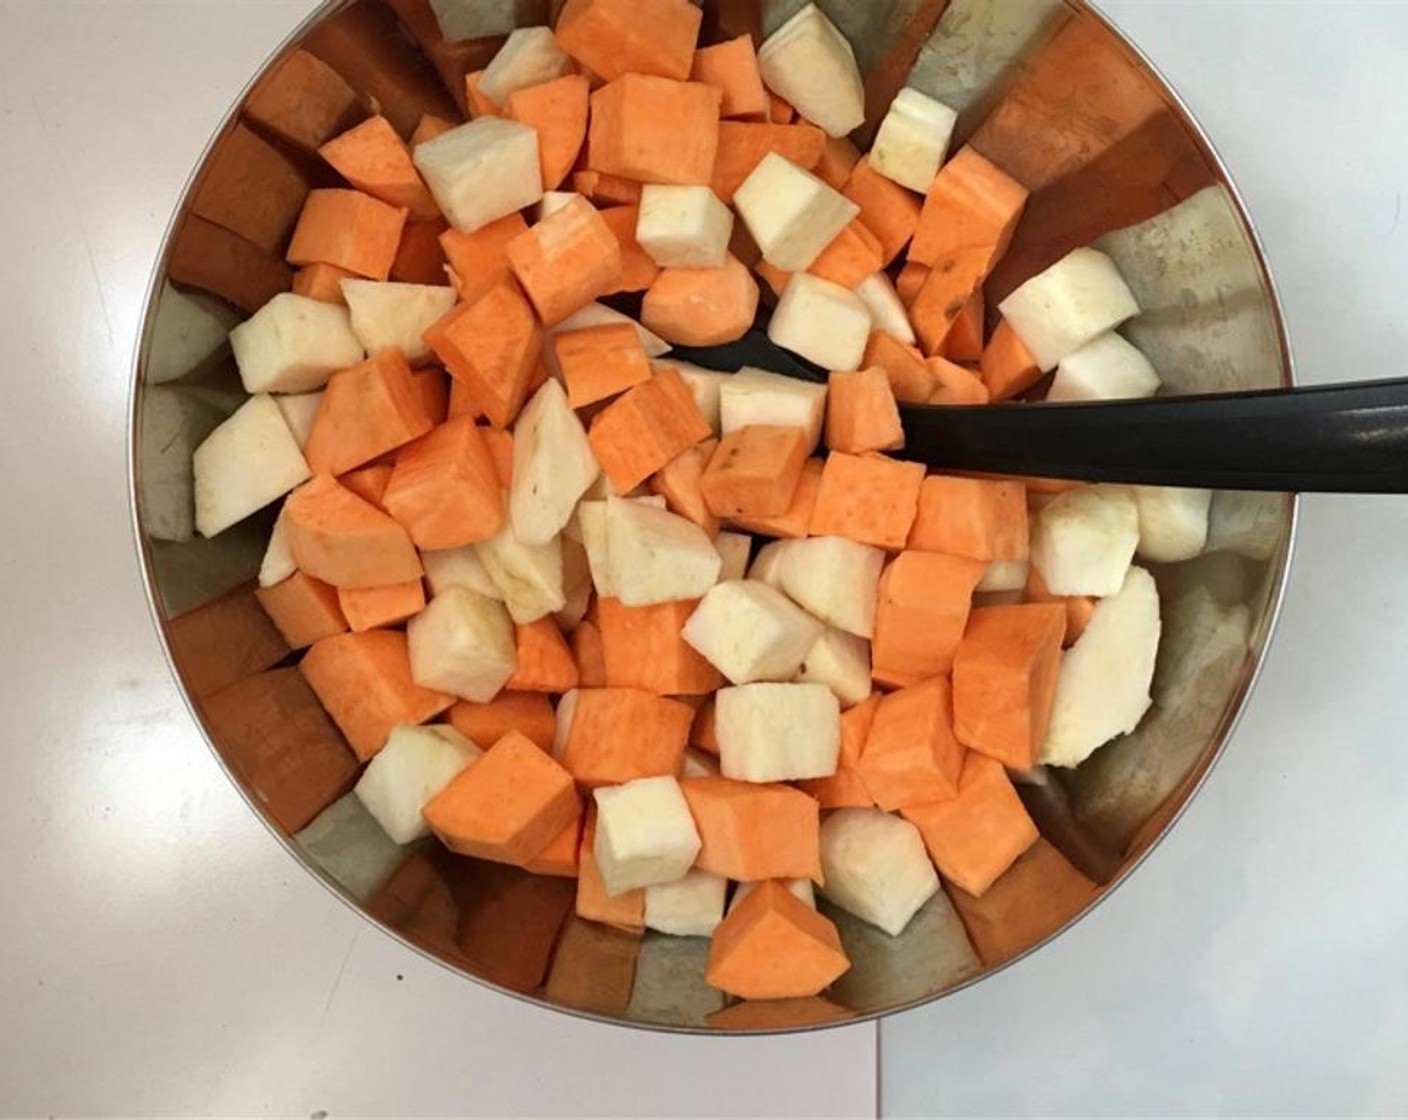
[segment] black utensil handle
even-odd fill
[[[953,407],[901,405],[907,445],[902,457],[941,469],[1119,483],[1246,490],[1342,493],[1408,493],[1408,380],[1400,379],[1312,388],[1110,402]]]

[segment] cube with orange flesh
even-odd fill
[[[880,700],[858,767],[867,790],[878,806],[888,812],[909,806],[955,797],[967,751],[953,734],[951,711],[951,688],[946,677],[938,677],[886,695]]]
[[[760,259],[754,265],[754,270],[767,284],[775,297],[781,297],[792,277],[792,273],[775,267],[764,260]]]
[[[511,280],[504,280],[473,302],[461,302],[424,333],[424,338],[444,364],[451,376],[464,382],[477,407],[498,428],[510,425],[524,404],[541,355],[542,331],[533,311]]]
[[[432,114],[425,114],[421,118],[408,141],[408,146],[412,149],[421,144],[429,141],[453,129],[456,125],[448,120]]]
[[[367,502],[386,512],[384,504],[384,496],[394,469],[391,463],[379,462],[347,473],[339,478],[339,482],[346,488]]]
[[[1035,358],[1004,318],[995,330],[981,356],[981,376],[992,401],[1002,401],[1018,396],[1037,384],[1044,376]]]
[[[1061,605],[1066,613],[1066,619],[1063,646],[1068,647],[1074,644],[1084,632],[1092,617],[1098,600],[1088,596],[1059,597],[1051,594],[1035,565],[1029,567],[1028,581],[1024,591],[1024,599],[1030,603],[1056,603]]]
[[[1038,839],[1039,834],[1001,763],[978,752],[970,752],[966,758],[956,798],[903,808],[902,815],[919,830],[931,859],[944,878],[975,897],[981,897],[1004,872]]]
[[[743,35],[723,42],[696,50],[689,79],[718,88],[722,96],[720,114],[722,118],[765,119],[769,111],[769,97],[761,76],[756,52],[751,36]]]
[[[439,236],[440,247],[454,275],[461,301],[472,303],[510,277],[507,249],[509,243],[529,228],[521,214],[516,212],[469,233],[449,228]]]
[[[584,824],[579,851],[579,870],[575,909],[577,916],[630,932],[640,932],[644,930],[645,888],[637,888],[614,895],[608,894],[594,854],[596,819],[595,805],[589,802],[584,817]]]
[[[546,694],[505,690],[488,703],[458,702],[449,710],[448,719],[454,728],[478,745],[493,744],[510,732],[518,732],[542,750],[548,751],[552,748],[556,727],[556,719],[552,705]]]
[[[710,695],[705,697],[696,712],[690,735],[690,746],[716,758],[720,755],[720,748],[717,740],[716,725],[716,715],[714,697]]]
[[[779,999],[817,996],[851,967],[834,924],[793,895],[778,881],[770,880],[759,885],[714,931],[705,980],[712,986],[743,999]]]
[[[502,489],[506,491],[512,486],[512,471],[514,442],[512,433],[494,428],[482,428],[481,432],[489,451],[495,470],[496,476]]]
[[[798,120],[798,114],[794,106],[783,97],[769,90],[769,101],[768,120],[775,124],[790,124]]]
[[[866,278],[882,270],[885,265],[885,250],[878,238],[858,217],[852,221],[822,252],[808,270],[812,274],[849,289],[853,288]]]
[[[713,430],[701,413],[689,388],[674,367],[667,367],[654,374],[650,380],[632,388],[608,406],[593,419],[589,432],[591,447],[604,472],[619,493],[628,493],[690,446],[711,436]]]
[[[856,455],[903,448],[904,434],[894,393],[885,371],[876,365],[859,371],[833,372],[829,375],[825,440],[830,451]]]
[[[446,267],[447,261],[439,239],[450,226],[442,219],[406,223],[389,278],[395,282],[433,286],[441,286],[447,283]]]
[[[471,393],[464,382],[452,377],[449,380],[449,396],[447,416],[447,421],[466,416],[472,419],[483,419],[483,413],[474,400]]]
[[[579,815],[570,823],[537,855],[523,864],[524,869],[537,875],[574,879],[578,877],[580,866],[579,851],[584,813]]]
[[[639,206],[643,193],[643,184],[638,181],[607,174],[595,170],[575,171],[572,183],[573,189],[600,207]]]
[[[1024,561],[1029,556],[1029,534],[1026,489],[1020,481],[995,481],[935,475],[925,479],[921,488],[918,513],[906,547],[913,550],[991,561]]]
[[[953,406],[978,406],[990,403],[990,395],[979,374],[938,355],[927,358],[924,365],[935,375],[936,386],[929,399],[929,403]]]
[[[355,277],[355,274],[333,265],[316,263],[304,267],[294,274],[291,290],[296,294],[331,304],[345,305],[346,302],[341,289],[341,279]]]
[[[872,674],[875,681],[888,686],[906,686],[949,672],[968,619],[973,595],[989,566],[988,561],[905,550],[886,569],[879,582],[872,647]]]
[[[510,267],[546,326],[556,325],[610,290],[621,272],[621,245],[598,211],[584,199],[574,197],[551,215],[510,242],[507,248]]]
[[[720,520],[711,509],[703,493],[702,480],[719,442],[710,438],[687,449],[650,478],[651,491],[666,499],[668,509],[698,525],[711,539],[719,534]]]
[[[512,690],[562,694],[578,686],[578,670],[564,637],[551,617],[545,617],[531,624],[516,626],[516,640],[517,669],[505,687]]]
[[[969,267],[973,274],[984,280],[1009,246],[1028,199],[1028,189],[972,147],[965,147],[946,162],[930,186],[907,257],[945,273]]]
[[[328,381],[304,453],[309,465],[315,473],[341,475],[426,434],[433,427],[421,392],[401,350],[387,349],[354,366],[334,373]]]
[[[299,570],[338,588],[382,587],[418,578],[424,573],[416,549],[405,529],[391,517],[326,476],[319,476],[292,493],[285,504],[283,515],[289,545]]]
[[[635,688],[579,689],[561,752],[561,762],[576,780],[585,787],[618,785],[642,778],[677,774],[694,715],[689,705]]]
[[[594,623],[584,619],[572,632],[570,644],[574,661],[577,666],[580,688],[605,688],[608,683],[605,665],[604,643],[599,627]]]
[[[503,109],[507,118],[534,128],[538,132],[540,165],[544,190],[557,190],[571,171],[585,142],[588,120],[590,87],[587,77],[577,74],[569,74],[557,79],[515,91],[508,98]]]
[[[712,86],[637,73],[626,73],[592,93],[588,148],[588,168],[642,182],[682,185],[709,185],[713,173],[719,138],[719,116],[722,94]]]
[[[717,670],[682,638],[682,629],[698,604],[694,601],[685,600],[643,607],[626,607],[613,597],[597,600],[605,685],[615,688],[640,689],[666,696],[695,696],[708,694],[723,686],[724,680]]]
[[[505,516],[503,493],[491,453],[481,431],[471,417],[460,417],[437,428],[399,454],[383,499],[386,509],[406,530],[418,547],[426,549],[456,548],[492,538],[503,527]]]
[[[885,267],[894,262],[914,235],[920,221],[921,204],[917,197],[902,187],[874,171],[867,158],[862,158],[854,166],[841,192],[861,209],[859,218],[880,242]]]
[[[576,409],[610,398],[650,379],[651,365],[636,329],[631,323],[613,323],[557,333],[551,341],[567,391],[569,403]]]
[[[349,633],[326,638],[313,645],[298,667],[361,761],[366,761],[382,750],[392,729],[399,724],[422,724],[452,706],[455,698],[417,686],[412,679],[406,635],[399,631],[373,630],[359,634]]]
[[[775,152],[804,169],[811,170],[821,161],[827,135],[815,126],[734,121],[721,121],[717,128],[717,152],[709,183],[715,194],[726,204],[731,204],[738,189],[770,152]]]
[[[702,11],[687,0],[656,0],[644,5],[636,0],[567,0],[556,21],[556,37],[561,48],[589,70],[609,81],[626,74],[648,74],[681,80],[689,75],[702,21]]]
[[[810,528],[811,534],[843,536],[861,543],[891,550],[902,549],[915,519],[924,472],[922,464],[898,462],[879,455],[855,456],[834,452],[827,460]]]
[[[422,809],[427,823],[446,846],[456,853],[496,862],[523,865],[537,857],[583,810],[569,772],[521,734],[511,732],[494,744],[473,766],[465,769]]]
[[[911,307],[932,270],[928,266],[915,262],[908,262],[901,270],[896,280],[896,291],[907,310]]]
[[[754,324],[760,296],[758,285],[750,271],[736,257],[729,255],[720,269],[669,268],[662,270],[646,292],[642,306],[641,321],[645,327],[674,345],[697,347],[724,345],[742,338]]]
[[[951,326],[939,349],[939,355],[953,362],[980,362],[984,348],[985,332],[985,299],[981,289],[975,292]]]
[[[485,71],[479,70],[465,75],[464,88],[467,114],[472,121],[483,117],[500,115],[501,107],[483,91],[481,84]]]
[[[422,579],[417,579],[380,588],[342,589],[337,591],[339,605],[350,629],[356,633],[400,625],[425,609],[426,601]]]
[[[717,777],[683,779],[680,783],[703,844],[695,863],[698,868],[733,880],[750,882],[775,878],[801,878],[821,881],[819,804],[807,794],[783,785],[758,784]]]
[[[387,280],[398,249],[407,214],[404,208],[391,206],[359,191],[330,189],[309,192],[286,256],[289,263],[298,266],[322,263],[334,265],[365,278],[381,281]]]
[[[808,536],[819,493],[825,463],[819,459],[808,459],[804,464],[792,501],[785,513],[777,516],[733,518],[732,523],[737,528],[765,536],[783,539],[796,539]]]
[[[428,368],[414,371],[414,379],[426,414],[433,426],[441,425],[448,419],[449,377],[439,368]]]
[[[406,209],[412,219],[423,221],[440,218],[440,211],[414,166],[407,145],[384,117],[378,116],[369,119],[324,144],[318,153],[356,189],[391,206]]]
[[[815,174],[835,190],[842,190],[862,156],[860,149],[846,137],[834,138],[828,136],[821,160],[813,170]]]
[[[803,428],[769,425],[750,425],[725,435],[710,460],[700,481],[700,489],[711,511],[719,517],[732,519],[781,516],[787,512],[798,488],[809,447],[807,435]]]
[[[320,640],[347,631],[349,623],[341,608],[338,589],[296,570],[293,575],[271,587],[255,589],[255,596],[291,649],[304,649]]]
[[[953,662],[954,731],[963,744],[1018,770],[1034,767],[1049,724],[1066,629],[1066,608],[1060,603],[994,606],[973,611]]]
[[[884,371],[896,400],[908,403],[928,403],[938,387],[938,380],[934,371],[925,364],[924,357],[916,350],[883,331],[875,331],[870,335],[861,368],[878,368]]]
[[[822,808],[870,807],[876,804],[858,767],[881,699],[879,692],[841,713],[841,746],[836,775],[824,778],[796,782],[797,788],[814,798]]]

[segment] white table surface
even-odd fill
[[[248,74],[310,7],[312,0],[0,0],[0,361],[0,478],[8,529],[0,538],[5,780],[0,787],[0,1114],[555,1115],[873,1115],[879,1089],[887,1115],[1408,1112],[1408,752],[1404,743],[1408,606],[1398,562],[1408,543],[1408,506],[1399,500],[1309,500],[1283,630],[1233,748],[1180,828],[1121,891],[1063,941],[980,987],[885,1025],[877,1086],[876,1031],[865,1026],[791,1039],[696,1041],[586,1026],[477,990],[377,934],[304,874],[258,824],[205,749],[165,670],[147,616],[126,513],[124,431],[130,362],[150,263],[192,160]],[[1258,218],[1281,283],[1305,380],[1391,375],[1408,370],[1408,217],[1400,214],[1408,163],[1401,122],[1408,116],[1408,3],[1109,0],[1105,6],[1163,66],[1217,140]]]

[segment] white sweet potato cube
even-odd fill
[[[590,608],[594,587],[592,582],[589,561],[584,546],[564,533],[560,538],[562,554],[565,604],[562,609],[554,613],[553,617],[559,628],[566,632],[575,630]]]
[[[717,583],[723,561],[706,532],[684,517],[629,499],[607,498],[605,519],[611,583],[623,606],[640,607],[675,601],[699,599]]]
[[[484,71],[479,82],[479,92],[499,106],[504,106],[510,95],[519,90],[557,79],[573,71],[571,58],[559,47],[551,28],[540,26],[514,29]]]
[[[684,937],[710,937],[723,917],[728,880],[716,874],[695,869],[676,882],[645,887],[645,924],[647,928],[670,935]]]
[[[601,473],[587,437],[586,430],[570,405],[561,383],[549,378],[522,410],[514,430],[512,483],[508,509],[516,537],[526,545],[544,545],[565,528],[580,498]]]
[[[1204,550],[1208,537],[1212,492],[1207,489],[1137,486],[1132,488],[1138,511],[1139,535],[1138,555],[1151,563],[1176,563],[1194,558]]]
[[[975,590],[979,593],[998,593],[1022,591],[1028,583],[1030,568],[1029,561],[998,560],[991,563]]]
[[[686,362],[666,361],[652,363],[653,372],[659,372],[665,368],[674,368],[689,389],[701,414],[708,423],[716,436],[721,434],[721,390],[734,375],[706,369]]]
[[[745,578],[751,551],[751,537],[747,534],[731,532],[720,532],[714,539],[713,544],[722,561],[719,577],[719,583],[742,580]]]
[[[281,511],[275,522],[265,553],[262,559],[258,579],[261,589],[276,586],[296,573],[296,565],[288,539],[283,511]]]
[[[322,390],[306,393],[277,395],[275,400],[300,448],[305,448],[310,437],[324,394]]]
[[[908,316],[908,311],[888,274],[881,272],[871,275],[860,282],[854,290],[870,312],[874,330],[883,332],[908,345],[916,345],[917,336]]]
[[[761,425],[802,428],[806,434],[809,450],[814,449],[820,441],[826,410],[827,386],[748,367],[722,381],[719,392],[721,430],[724,436],[750,426]]]
[[[579,503],[572,520],[564,531],[566,537],[578,536],[587,556],[590,577],[597,593],[602,597],[615,598],[617,594],[610,558],[606,516],[606,501],[615,494],[609,489],[599,498],[592,493],[603,484],[610,485],[606,475],[602,474],[586,498]],[[662,510],[666,508],[665,499],[657,494],[626,499]]]
[[[819,178],[777,153],[768,153],[734,194],[734,206],[768,263],[786,272],[804,272],[859,213],[859,207]]]
[[[410,364],[418,364],[430,358],[432,351],[422,338],[425,331],[448,312],[456,303],[456,293],[452,287],[375,281],[349,278],[341,280],[341,289],[349,310],[352,329],[363,348],[370,354],[389,349],[399,349]]]
[[[832,813],[822,824],[820,838],[821,859],[824,881],[821,894],[838,907],[894,936],[899,936],[919,909],[940,890],[939,879],[917,828],[907,821],[874,808],[843,808]]]
[[[1053,369],[1069,355],[1139,313],[1139,305],[1112,260],[1105,253],[1089,248],[1077,249],[1017,289],[1001,303],[999,309],[1045,373]]]
[[[763,681],[788,681],[797,673],[801,663],[820,636],[824,627],[780,592],[764,584],[748,580],[718,584],[705,595],[683,628],[682,638],[735,685]]]
[[[334,372],[359,363],[364,356],[364,349],[352,329],[347,308],[287,292],[276,295],[254,315],[230,332],[230,341],[243,385],[248,393],[300,393],[322,388]]]
[[[414,148],[413,160],[444,215],[458,231],[469,233],[538,202],[543,194],[537,131],[528,126],[488,115],[451,130]]]
[[[840,704],[826,685],[757,683],[722,689],[715,696],[716,731],[723,775],[738,780],[763,783],[827,777],[836,773],[840,746]]]
[[[829,626],[806,655],[795,678],[795,682],[821,684],[831,689],[843,708],[848,708],[866,699],[871,693],[871,670],[870,645],[865,639]]]
[[[430,831],[422,816],[422,809],[462,771],[480,758],[484,751],[449,725],[422,726],[400,725],[393,729],[383,749],[373,759],[354,788],[356,797],[395,843],[404,845],[429,835]]]
[[[647,184],[643,187],[635,239],[650,258],[662,268],[722,268],[726,261],[734,222],[733,212],[706,186],[688,186]]]
[[[457,585],[432,599],[428,606],[408,623],[407,633],[412,679],[421,686],[477,703],[485,703],[497,696],[517,668],[514,626],[503,604]]]
[[[787,541],[779,540],[767,543],[760,549],[747,574],[748,580],[762,583],[779,591],[783,590],[781,579],[782,562],[785,558]]]
[[[1161,385],[1158,375],[1145,355],[1115,331],[1100,336],[1061,360],[1046,399],[1055,402],[1146,398],[1156,394]]]
[[[503,595],[485,569],[474,546],[470,545],[454,549],[440,550],[426,550],[421,553],[422,564],[432,597],[440,595],[452,587],[459,586],[486,597],[502,601]]]
[[[904,88],[895,98],[880,127],[868,158],[870,165],[876,173],[920,194],[928,192],[946,157],[958,114],[947,105],[913,88]]]
[[[1152,703],[1150,692],[1161,633],[1160,605],[1156,583],[1145,570],[1133,566],[1118,593],[1099,602],[1080,639],[1062,656],[1048,730],[1037,759],[1041,764],[1074,768],[1111,739],[1134,730]]]
[[[227,417],[219,408],[178,386],[147,386],[142,395],[140,424],[142,436],[139,447],[141,457],[140,494],[143,528],[155,539],[184,542],[195,535],[193,456],[196,450]]]
[[[810,907],[815,908],[815,894],[814,887],[810,879],[787,879],[782,881],[786,889],[795,897]],[[758,887],[758,882],[738,882],[728,906],[729,914]]]
[[[834,137],[844,137],[865,122],[865,88],[850,42],[813,2],[808,4],[763,42],[758,54],[759,69],[767,87],[795,106],[799,114]]]
[[[204,537],[214,536],[280,498],[313,476],[278,406],[270,395],[256,395],[208,435],[193,455],[195,528]]]
[[[804,272],[797,272],[789,280],[769,322],[768,337],[774,343],[827,370],[850,371],[859,369],[874,325],[869,308],[856,293],[832,282]]]
[[[1045,506],[1033,521],[1031,532],[1031,560],[1052,595],[1106,597],[1117,593],[1123,585],[1140,539],[1138,508],[1130,487],[1102,485],[1066,491]]]
[[[143,368],[144,383],[149,386],[176,380],[197,369],[224,347],[231,331],[240,320],[238,313],[225,302],[199,292],[185,292],[166,282],[163,286],[151,331],[151,341]]]
[[[687,875],[701,847],[698,832],[677,779],[666,776],[641,779],[618,786],[594,790],[597,809],[594,855],[608,895],[615,896],[630,890],[675,882]]]
[[[873,638],[875,609],[879,581],[886,556],[882,550],[840,537],[826,536],[779,542],[776,577],[783,591],[809,613],[829,625],[866,639]]]
[[[541,545],[528,545],[518,539],[509,523],[491,540],[474,545],[478,558],[499,592],[514,622],[520,625],[527,625],[564,608],[566,603],[560,537]]]

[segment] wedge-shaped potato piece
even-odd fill
[[[764,681],[787,681],[797,674],[809,651],[815,646],[824,631],[822,625],[790,601],[784,594],[762,583],[751,580],[722,583],[709,590],[683,629],[684,640],[736,685]]]
[[[438,136],[414,148],[413,161],[449,222],[462,233],[470,233],[539,201],[543,194],[538,135],[531,127],[496,117],[483,117]]]
[[[580,498],[597,478],[600,470],[587,439],[586,431],[570,406],[561,384],[549,379],[520,413],[514,432],[514,464],[509,506],[513,528],[518,540],[528,545],[544,545],[565,528]]]
[[[905,88],[899,92],[882,122],[869,156],[870,166],[879,174],[911,190],[922,194],[928,191],[945,158],[957,119],[957,113],[941,102],[913,88]]]
[[[860,212],[860,207],[810,172],[780,154],[769,151],[733,194],[733,204],[768,264],[787,272],[805,272]]]
[[[341,287],[350,317],[352,331],[363,348],[371,355],[386,349],[400,349],[410,364],[422,363],[431,356],[431,349],[423,340],[423,333],[451,309],[457,300],[452,287],[372,281],[352,278],[341,280]]]
[[[861,126],[865,119],[865,90],[852,47],[844,35],[814,3],[809,3],[764,42],[758,53],[759,69],[768,88],[794,106],[800,115],[819,126],[831,136],[841,138]]]
[[[840,537],[813,537],[805,539],[780,542],[775,554],[776,578],[782,590],[812,615],[832,626],[867,639],[873,638],[878,585],[885,559],[883,550]]]
[[[429,835],[430,831],[422,816],[422,809],[462,771],[482,756],[482,750],[452,727],[399,725],[391,732],[386,745],[371,762],[354,788],[357,798],[392,840],[403,845]]]
[[[1138,510],[1139,528],[1138,555],[1144,560],[1155,563],[1176,563],[1194,558],[1202,552],[1208,540],[1209,517],[1213,496],[1209,489],[1138,486],[1132,488]]]
[[[495,698],[517,669],[515,632],[503,604],[456,585],[432,600],[427,609],[410,621],[407,630],[412,678],[419,685],[477,703],[485,703]]]
[[[515,624],[526,625],[566,607],[561,541],[556,537],[542,545],[528,545],[518,539],[509,524],[492,539],[475,545],[479,560],[497,588]]]
[[[723,561],[707,535],[695,524],[675,514],[636,501],[612,497],[606,500],[605,524],[612,584],[617,598],[627,607],[641,607],[667,602],[698,599],[716,584]]]
[[[747,427],[760,426],[801,428],[806,434],[809,453],[819,443],[826,411],[827,387],[747,366],[733,376],[722,375],[717,384],[718,412],[722,434],[727,435]]]
[[[1151,363],[1139,350],[1118,334],[1112,331],[1100,336],[1060,361],[1055,378],[1047,395],[1048,401],[1071,401],[1143,398],[1153,396],[1160,388],[1160,380]]]
[[[273,397],[263,394],[253,397],[206,438],[196,450],[193,458],[195,526],[200,535],[211,538],[293,490],[312,474]]]
[[[824,879],[823,896],[842,909],[896,937],[903,932],[911,919],[939,889],[939,881],[918,828],[906,821],[876,809],[846,808],[834,811],[821,828],[821,854]]]
[[[593,853],[608,895],[613,897],[627,891],[681,880],[689,871],[701,847],[700,839],[679,782],[673,777],[652,777],[594,791],[597,815]]]
[[[871,668],[870,645],[865,639],[829,626],[807,653],[794,680],[799,683],[816,683],[825,685],[834,693],[844,709],[866,700],[871,690]]]
[[[267,392],[300,393],[321,388],[333,372],[354,365],[363,358],[363,347],[354,334],[347,309],[290,293],[280,293],[230,333],[230,341],[244,387],[251,394]]]
[[[1031,561],[1052,595],[1109,597],[1120,590],[1140,539],[1138,507],[1130,487],[1103,485],[1074,489],[1059,496],[1043,509],[1032,524]]]
[[[1082,347],[1139,313],[1139,306],[1112,260],[1098,250],[1084,248],[1075,250],[1042,273],[1023,284],[1000,304],[1001,312],[1045,373]]]
[[[728,882],[723,876],[700,870],[691,870],[681,879],[673,883],[659,884],[645,888],[645,924],[648,929],[675,936],[688,937],[710,937],[723,918]]]
[[[825,685],[756,683],[720,690],[715,698],[716,731],[724,776],[742,781],[771,782],[827,777],[836,772],[840,747],[840,706],[834,694]]]

